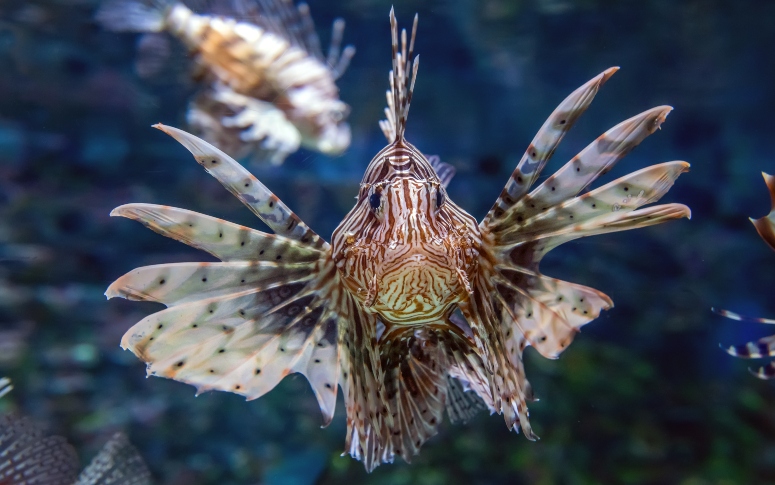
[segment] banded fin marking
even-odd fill
[[[762,239],[767,243],[769,247],[775,250],[775,177],[763,172],[761,172],[769,191],[771,199],[771,211],[767,216],[757,219],[750,218],[751,221]]]
[[[493,223],[525,195],[529,189],[536,180],[558,145],[567,132],[590,105],[598,90],[619,68],[613,66],[580,87],[568,96],[551,114],[539,130],[509,179],[501,194],[483,221],[486,225]]]
[[[305,224],[278,198],[254,176],[231,157],[208,143],[182,130],[157,123],[154,127],[173,137],[194,155],[197,162],[201,165],[277,234],[290,238],[319,249],[327,250],[330,246]]]

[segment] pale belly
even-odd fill
[[[382,265],[378,270],[378,286],[373,305],[367,311],[378,313],[388,322],[396,324],[433,322],[442,319],[451,305],[459,300],[460,286],[457,272],[447,259],[421,252],[406,255],[389,265]]]

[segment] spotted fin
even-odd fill
[[[79,476],[74,485],[150,485],[152,481],[151,474],[141,456],[123,433],[116,433],[106,444]]]
[[[190,150],[203,166],[280,235],[267,234],[214,218],[181,209],[143,204],[130,204],[114,209],[114,214],[139,220],[155,231],[211,253],[225,262],[217,263],[173,263],[137,268],[118,279],[106,291],[107,296],[164,303],[168,308],[145,318],[131,328],[122,338],[122,347],[130,350],[148,365],[148,374],[171,378],[196,386],[199,393],[211,390],[231,391],[253,399],[267,393],[286,375],[297,371],[308,379],[318,400],[326,425],[333,417],[339,373],[338,329],[344,317],[340,311],[337,272],[330,256],[330,247],[304,224],[262,184],[232,159],[198,138],[174,128],[162,127]]]
[[[26,418],[18,418],[7,415],[0,418],[0,483],[12,485],[22,484],[59,485],[70,485],[75,481],[79,465],[78,458],[73,448],[61,436],[46,436],[41,427]]]
[[[596,178],[610,170],[618,161],[659,128],[672,108],[667,105],[653,108],[619,124],[602,135],[529,193],[530,185],[535,181],[570,124],[585,110],[600,85],[615,72],[613,67],[574,92],[555,110],[539,132],[497,202],[479,226],[487,242],[485,251],[488,255],[481,265],[495,288],[496,312],[503,323],[502,330],[512,353],[522,354],[520,347],[532,344],[544,357],[555,358],[569,345],[579,328],[613,305],[605,294],[591,288],[545,277],[539,273],[539,264],[544,255],[562,243],[582,237],[649,226],[682,217],[691,217],[687,206],[676,204],[641,207],[658,200],[668,191],[680,174],[689,170],[687,162],[675,161],[644,168],[580,195]]]
[[[613,67],[608,69],[583,85],[566,98],[555,110],[543,124],[526,151],[496,202],[484,220],[488,224],[494,222],[522,198],[536,180],[562,139],[575,122],[586,110],[594,98],[598,90],[619,68]]]
[[[153,125],[174,138],[192,153],[196,160],[201,165],[277,234],[322,250],[327,250],[329,245],[304,223],[264,185],[253,175],[232,158],[220,150],[206,142],[182,130],[160,124]]]
[[[766,243],[775,251],[775,177],[762,172],[766,184],[770,193],[771,199],[771,211],[767,216],[757,219],[750,219],[759,234]]]

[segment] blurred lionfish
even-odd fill
[[[10,416],[0,416],[0,485],[30,485],[34,484],[57,485],[151,485],[151,476],[142,458],[123,433],[116,433],[108,442],[82,473],[78,476],[79,462],[78,457],[72,446],[61,436],[46,436],[42,428],[28,418],[18,418]],[[5,379],[0,379],[0,388],[9,382]]]
[[[480,224],[447,197],[448,169],[435,163],[446,175],[441,178],[430,161],[405,139],[405,127],[419,62],[413,55],[417,16],[408,48],[406,31],[402,31],[400,46],[395,16],[390,12],[393,58],[386,120],[380,123],[390,142],[368,165],[354,207],[335,231],[331,245],[317,235],[255,177],[220,150],[177,128],[155,125],[186,147],[200,164],[277,234],[268,234],[191,211],[152,204],[129,204],[117,208],[110,214],[135,219],[159,233],[210,253],[224,262],[163,264],[138,268],[117,279],[106,291],[106,296],[160,302],[170,307],[145,318],[124,334],[122,345],[148,364],[147,373],[196,385],[198,393],[214,390],[232,391],[254,400],[269,391],[288,373],[303,373],[312,386],[327,425],[333,417],[338,384],[345,395],[347,418],[346,450],[369,470],[400,455],[408,462],[426,440],[435,434],[446,410],[452,420],[465,419],[481,407],[503,414],[509,429],[522,428],[529,439],[536,439],[528,420],[527,401],[533,398],[522,364],[522,350],[530,344],[547,358],[555,358],[568,346],[578,329],[613,304],[598,290],[543,276],[537,268],[542,257],[556,246],[579,237],[648,226],[691,215],[686,205],[670,204],[638,209],[660,198],[689,164],[678,161],[648,167],[579,196],[580,192],[660,126],[671,107],[653,108],[610,129],[535,189],[529,190],[566,132],[586,109],[601,86],[617,69],[606,70],[567,97],[542,126],[490,212]]]
[[[749,218],[759,235],[769,247],[775,250],[775,177],[762,172],[762,174],[771,196],[771,211],[767,216],[757,219]],[[730,355],[743,358],[754,358],[775,357],[775,334],[758,340],[741,345],[732,345],[728,347],[720,346]],[[750,321],[767,324],[775,324],[775,319],[760,318],[744,316],[727,310],[712,308],[718,314],[737,321]],[[755,371],[750,369],[751,373],[761,379],[770,379],[775,378],[775,360]]]
[[[233,15],[239,18],[196,14],[182,3],[165,0],[114,0],[104,5],[97,14],[97,20],[107,28],[118,31],[166,32],[178,38],[191,52],[195,61],[195,76],[206,86],[192,102],[188,115],[189,124],[207,140],[240,158],[252,153],[255,159],[268,158],[277,165],[301,146],[329,155],[340,155],[350,144],[350,128],[346,121],[350,107],[340,100],[335,82],[346,70],[355,50],[351,45],[340,50],[345,21],[335,20],[328,56],[324,57],[307,4],[300,4],[297,9],[290,0],[234,0]]]

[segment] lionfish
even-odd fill
[[[578,329],[613,304],[607,296],[594,289],[544,276],[537,269],[543,256],[558,245],[580,237],[648,226],[691,215],[686,205],[670,204],[640,208],[660,198],[689,166],[680,160],[645,168],[582,195],[578,194],[661,125],[671,108],[661,105],[614,126],[530,192],[561,139],[592,101],[599,88],[618,68],[607,69],[568,96],[544,123],[489,213],[480,224],[448,197],[449,167],[430,161],[404,137],[419,61],[413,55],[417,15],[408,48],[406,30],[399,37],[395,16],[391,8],[392,67],[386,119],[380,123],[390,143],[373,157],[363,177],[356,203],[333,234],[330,244],[315,233],[262,183],[222,151],[181,130],[159,124],[154,126],[176,139],[209,172],[276,233],[269,234],[184,209],[148,204],[127,204],[114,209],[111,215],[137,220],[154,231],[215,255],[221,263],[177,263],[140,267],[121,277],[107,289],[106,296],[164,303],[169,307],[140,321],[125,334],[120,344],[148,364],[147,373],[195,385],[198,393],[219,389],[240,394],[251,400],[264,395],[289,373],[301,373],[309,380],[327,425],[333,418],[338,385],[343,389],[347,417],[346,452],[363,462],[368,472],[399,455],[407,462],[439,428],[445,409],[452,420],[465,419],[481,407],[504,415],[508,429],[522,429],[528,439],[537,439],[528,420],[527,401],[533,398],[522,363],[522,353],[529,344],[545,357],[556,358],[570,343]]]
[[[116,433],[102,449],[82,473],[78,475],[79,461],[74,449],[62,436],[47,436],[39,425],[28,418],[20,418],[0,415],[0,485],[27,485],[34,484],[57,485],[151,485],[151,476],[142,458],[123,433]],[[13,389],[8,378],[0,378],[0,398]]]
[[[771,210],[768,215],[757,219],[749,218],[760,236],[771,249],[775,250],[775,177],[762,172],[762,174],[769,191],[771,199]],[[775,357],[775,334],[761,339],[755,342],[751,342],[741,345],[732,345],[728,347],[721,346],[726,352],[733,356],[751,359],[756,358]],[[775,324],[775,319],[745,316],[726,310],[713,308],[712,310],[721,315],[737,321],[750,321],[767,324]],[[756,371],[749,369],[752,374],[761,379],[770,379],[775,378],[775,360],[764,366],[760,366]]]
[[[345,25],[342,19],[335,20],[328,55],[324,57],[307,4],[294,7],[292,0],[235,0],[234,15],[240,18],[196,14],[182,3],[165,0],[114,0],[99,9],[96,18],[101,24],[114,31],[167,32],[178,39],[191,51],[195,66],[194,77],[206,87],[192,101],[188,115],[188,123],[209,142],[236,154],[239,159],[252,153],[255,159],[268,159],[277,165],[301,146],[329,155],[340,155],[350,144],[350,126],[345,122],[351,108],[340,100],[335,82],[346,70],[355,51],[353,45],[340,49]]]

